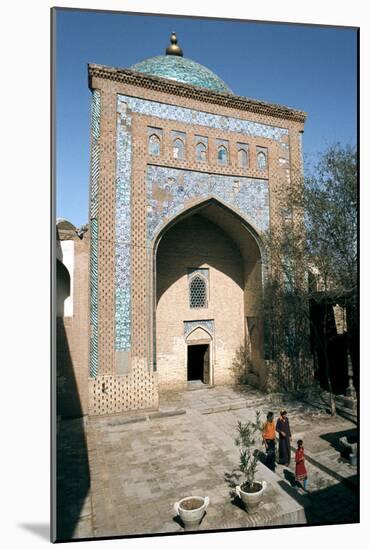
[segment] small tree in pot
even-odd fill
[[[266,481],[255,480],[257,465],[260,459],[260,455],[255,448],[256,438],[261,435],[262,429],[262,424],[260,420],[260,412],[256,411],[256,422],[248,421],[244,423],[238,420],[237,429],[237,436],[235,439],[235,444],[239,449],[240,455],[239,470],[244,474],[245,480],[242,484],[236,487],[236,493],[242,500],[248,512],[252,513],[256,512],[266,486]]]

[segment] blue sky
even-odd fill
[[[56,216],[68,219],[78,227],[88,221],[89,155],[90,98],[87,79],[87,63],[95,63],[118,67],[128,67],[146,58],[164,54],[172,31],[176,31],[184,56],[205,65],[223,79],[236,94],[282,104],[306,111],[308,115],[304,136],[304,155],[307,166],[330,145],[339,141],[343,144],[356,145],[357,73],[356,59],[357,35],[354,29],[321,27],[306,25],[255,23],[237,21],[126,14],[67,10],[57,10],[56,29]]]

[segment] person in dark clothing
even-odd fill
[[[263,426],[263,433],[262,431],[263,438],[263,442],[265,446],[266,450],[266,466],[273,471],[275,471],[275,437],[276,437],[274,417],[273,412],[268,412],[267,416],[266,421]]]
[[[287,410],[282,410],[276,424],[276,430],[279,435],[279,463],[284,465],[289,466],[291,458],[291,450],[290,445],[291,433],[289,423],[287,416]]]

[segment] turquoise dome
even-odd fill
[[[155,57],[149,58],[130,67],[131,70],[146,74],[160,77],[212,90],[218,92],[229,93],[233,93],[227,85],[215,74],[210,70],[198,63],[178,55],[161,55]]]

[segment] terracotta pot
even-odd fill
[[[176,513],[181,519],[186,529],[196,527],[200,524],[203,517],[205,513],[210,501],[209,497],[193,496],[189,496],[182,499],[174,504],[174,509]],[[191,509],[187,506],[192,503]],[[198,501],[198,506],[194,507],[197,503],[195,502]]]
[[[253,482],[260,485],[260,490],[256,492],[249,493],[241,489],[241,485],[236,487],[236,492],[239,497],[242,501],[248,513],[251,514],[256,513],[259,505],[262,499],[263,494],[266,488],[267,484],[265,481],[260,482],[260,481]]]

